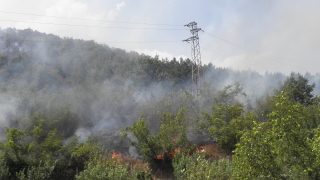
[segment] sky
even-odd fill
[[[191,44],[181,41],[190,37],[190,28],[183,26],[194,21],[204,31],[199,33],[199,38],[202,64],[210,63],[217,67],[225,67],[237,70],[253,70],[263,74],[267,72],[279,72],[287,74],[294,72],[315,74],[320,72],[320,0],[314,0],[209,0],[173,0],[167,1],[157,0],[29,0],[0,0],[0,26],[3,30],[8,27],[19,29],[31,28],[38,31],[76,39],[92,40],[109,46],[123,49],[127,51],[135,51],[152,56],[157,55],[161,58],[166,58],[170,60],[174,57],[191,58]]]

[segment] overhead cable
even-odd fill
[[[140,27],[136,28],[128,27],[120,27],[104,26],[94,26],[84,25],[68,24],[60,24],[52,23],[36,22],[24,21],[8,20],[0,20],[0,21],[7,22],[19,22],[33,24],[37,24],[54,25],[60,25],[67,26],[82,27],[86,27],[88,28],[93,27],[97,28],[114,29],[122,29],[139,30],[166,30],[171,31],[169,30],[175,31],[184,30],[186,29],[172,29],[156,28],[146,28]]]
[[[24,13],[13,12],[5,11],[0,11],[0,13],[18,14],[23,15],[36,16],[45,17],[58,18],[63,19],[80,20],[90,21],[101,22],[117,23],[126,24],[137,24],[144,25],[161,26],[184,26],[182,25],[165,24],[144,23],[136,22],[130,22],[118,21],[102,20],[89,19],[75,18],[66,17],[58,16],[52,16],[36,14]]]

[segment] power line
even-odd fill
[[[210,34],[206,32],[203,33],[213,37],[225,42],[237,47],[245,50],[251,51],[255,53],[259,53],[259,51],[253,50],[247,47],[240,45],[224,39],[214,35]]]
[[[181,40],[176,40],[178,41],[148,41],[134,42],[100,42],[103,43],[112,43],[110,44],[115,43],[172,43],[181,42]]]
[[[246,50],[251,53],[256,54],[260,54],[263,52],[255,50],[254,50],[250,48],[240,45],[224,39],[214,35],[204,32],[204,33],[220,40],[228,43],[239,48]],[[277,61],[273,59],[277,57],[267,57],[265,58],[273,61]],[[300,64],[305,64],[303,63],[294,61],[290,61],[292,62]],[[279,57],[278,59],[280,59]]]
[[[58,16],[52,16],[36,14],[23,13],[13,12],[4,11],[0,11],[2,13],[16,14],[25,15],[35,16],[46,17],[50,17],[63,19],[78,20],[92,21],[99,22],[108,22],[113,23],[130,24],[136,24],[145,25],[162,26],[184,26],[182,25],[165,24],[159,24],[147,23],[131,22],[112,21],[102,20],[87,19],[77,18],[73,18]]]
[[[227,58],[229,57],[225,55],[212,50],[207,49],[202,47],[201,49],[205,49],[204,50],[212,52],[218,54]]]
[[[181,40],[177,40],[161,41],[156,40],[152,41],[137,41],[117,42],[113,41],[109,42],[106,42],[100,41],[96,43],[111,43],[109,44],[118,43],[118,44],[125,43],[131,43],[135,44],[136,42],[136,44],[143,43],[174,43],[181,42]],[[15,39],[12,41],[18,41],[23,42],[27,41],[28,42],[61,42],[65,41],[65,39],[59,40],[38,40],[22,39]],[[74,39],[77,40],[81,40],[79,39]]]
[[[97,28],[114,29],[124,29],[141,30],[173,30],[171,31],[186,30],[184,29],[171,29],[155,28],[137,28],[121,27],[114,27],[108,26],[110,27],[104,26],[95,26],[81,25],[65,24],[48,23],[38,22],[31,22],[23,21],[7,20],[0,20],[0,21],[9,22],[18,22],[34,24],[38,24],[53,25],[61,25],[66,26],[83,27],[93,27]]]

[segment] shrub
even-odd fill
[[[186,113],[185,109],[182,109],[173,117],[171,113],[162,113],[162,120],[160,128],[160,132],[156,133],[151,133],[147,126],[148,121],[141,116],[138,122],[134,123],[132,127],[127,127],[123,132],[123,136],[128,138],[131,142],[138,150],[145,160],[152,164],[156,162],[153,162],[159,158],[167,162],[171,162],[175,149],[180,148],[189,147],[190,143],[186,136],[187,128],[187,120]],[[128,132],[133,134],[136,139],[134,140],[128,137]]]
[[[9,173],[9,169],[5,162],[0,159],[0,179],[5,180],[9,179],[10,175]]]
[[[16,177],[20,180],[45,180],[49,179],[51,174],[53,171],[55,167],[56,162],[54,162],[46,161],[46,162],[42,164],[40,161],[39,166],[32,166],[26,169],[21,170],[20,172],[16,173]]]
[[[108,155],[102,151],[96,151],[91,154],[91,155],[90,159],[87,164],[85,170],[79,174],[76,178],[78,180],[89,180],[87,179],[94,180],[143,180],[152,179],[151,172],[149,169],[144,169],[138,170],[135,168],[131,169],[131,172],[128,171],[129,167],[129,165],[121,160],[122,159],[116,159],[118,158],[113,159]]]
[[[192,155],[186,155],[182,154],[176,155],[176,156],[173,160],[174,174],[177,179],[189,180],[198,179],[219,179],[221,180],[228,179],[232,178],[232,164],[229,158],[223,158],[216,160],[214,160],[206,159],[205,155],[205,151],[200,153],[196,153]]]

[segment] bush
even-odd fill
[[[78,143],[78,137],[73,137],[68,143],[64,144],[62,143],[63,137],[57,134],[57,130],[52,130],[44,134],[42,128],[46,121],[40,119],[38,124],[32,128],[28,128],[21,130],[14,128],[6,128],[6,142],[0,142],[0,179],[74,179],[77,170],[82,171],[85,163],[89,158],[89,153],[94,150],[99,149],[98,144],[94,139],[89,139],[83,143]],[[41,141],[39,141],[40,135],[44,135],[45,138]]]
[[[231,106],[224,104],[220,104],[211,107],[211,113],[202,112],[203,119],[197,121],[199,125],[199,132],[204,132],[208,133],[213,138],[217,138],[217,142],[219,143],[221,149],[230,154],[235,150],[236,146],[244,132],[252,129],[255,120],[257,120],[257,116],[252,113],[246,113],[243,108],[241,104],[236,104]]]
[[[147,121],[141,116],[138,122],[134,123],[132,127],[127,127],[123,132],[123,136],[128,138],[131,142],[138,150],[145,160],[152,164],[155,163],[155,160],[159,160],[159,158],[166,162],[171,162],[175,149],[180,148],[189,147],[190,143],[186,136],[187,128],[187,120],[186,113],[185,109],[181,109],[173,118],[171,113],[162,113],[162,120],[160,128],[160,132],[152,134],[147,127]],[[134,134],[135,140],[129,138],[128,132]]]
[[[10,175],[9,173],[9,169],[5,162],[0,159],[0,179],[5,180],[9,179]]]
[[[78,180],[89,180],[87,179],[94,180],[143,180],[152,179],[151,173],[152,172],[148,169],[137,170],[136,168],[131,169],[131,172],[128,171],[129,167],[129,165],[121,160],[122,159],[116,159],[118,158],[113,159],[108,155],[102,151],[96,151],[91,154],[91,155],[90,159],[87,164],[85,170],[79,174],[76,178]]]
[[[32,166],[26,169],[21,170],[20,172],[16,173],[17,178],[20,180],[45,180],[49,179],[51,174],[53,171],[55,167],[56,162],[54,162],[46,161],[46,162],[42,164],[40,161],[39,166]]]
[[[228,179],[232,178],[232,165],[231,161],[227,158],[223,158],[216,160],[205,159],[205,152],[200,152],[202,153],[196,153],[192,155],[186,155],[182,154],[176,155],[176,156],[173,160],[174,174],[177,179],[189,180],[198,179],[219,179],[221,180]]]

